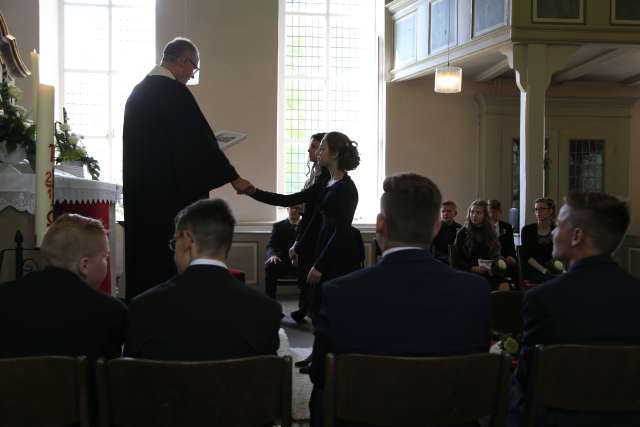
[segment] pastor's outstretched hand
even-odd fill
[[[255,186],[249,181],[240,177],[239,177],[232,181],[231,180],[231,184],[238,194],[245,194],[249,195],[255,193]]]

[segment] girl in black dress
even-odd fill
[[[298,286],[300,290],[299,303],[299,309],[291,313],[292,319],[298,323],[302,323],[309,312],[312,299],[307,282],[307,276],[308,272],[313,265],[314,259],[313,257],[319,231],[319,220],[312,224],[311,220],[316,209],[315,199],[304,203],[302,220],[298,224],[296,240],[289,251],[290,259],[297,261],[297,266]],[[320,144],[326,133],[317,133],[312,135],[308,148],[309,164],[308,177],[304,185],[303,189],[307,189],[313,186],[317,182],[328,182],[330,178],[328,170],[320,165],[318,161],[317,154]]]
[[[489,268],[484,265],[479,265],[478,260],[497,260],[500,255],[500,244],[493,227],[489,219],[488,210],[488,203],[484,200],[475,200],[469,207],[464,225],[458,232],[454,243],[453,258],[453,264],[454,268],[472,272],[479,274],[487,278],[492,285],[492,289],[509,290],[509,284],[504,282],[499,278],[492,276]]]
[[[554,228],[554,220],[556,212],[555,203],[552,198],[540,198],[535,201],[534,209],[535,208],[536,223],[529,224],[524,226],[521,231],[521,256],[527,260],[524,275],[524,279],[532,283],[542,283],[552,278],[547,272],[546,264],[552,259],[553,244],[552,231]]]
[[[268,192],[258,189],[250,196],[264,203],[285,207],[301,203],[313,203],[315,207],[305,231],[296,247],[308,245],[307,241],[309,230],[320,227],[313,252],[313,262],[306,274],[308,285],[315,287],[312,313],[319,308],[320,284],[329,280],[351,272],[361,267],[363,259],[362,241],[353,232],[351,225],[358,201],[358,193],[356,187],[347,172],[356,168],[360,161],[356,143],[340,132],[328,132],[322,140],[318,150],[318,163],[329,171],[328,180],[320,179],[308,188],[296,193],[289,195]]]

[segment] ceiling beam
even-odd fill
[[[498,77],[506,72],[510,70],[509,62],[507,58],[504,58],[497,63],[476,75],[475,80],[478,82],[486,82],[494,79]]]
[[[600,67],[604,65],[608,62],[629,52],[625,49],[612,49],[597,55],[580,64],[579,64],[555,74],[553,78],[553,82],[556,83],[577,79],[583,76],[591,73],[595,71]]]

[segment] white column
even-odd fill
[[[516,71],[516,82],[520,90],[520,227],[535,221],[533,208],[535,199],[543,196],[545,121],[545,109],[546,91],[549,86],[553,73],[562,69],[569,57],[577,48],[573,46],[555,46],[540,44],[518,44],[513,46],[513,51],[505,53],[509,61],[509,65]]]

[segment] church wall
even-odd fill
[[[159,58],[164,44],[174,36],[180,34],[194,39],[202,51],[200,85],[191,89],[213,127],[249,132],[249,139],[228,151],[227,155],[242,175],[267,189],[275,189],[277,177],[277,89],[278,1],[214,0],[205,2],[182,0],[157,0],[157,49]],[[419,79],[387,85],[386,170],[388,174],[411,170],[430,176],[441,187],[444,197],[455,199],[460,207],[460,218],[464,209],[475,197],[489,195],[479,194],[478,111],[475,95],[482,92],[498,95],[518,95],[515,85],[508,81],[477,83],[465,80],[462,95],[442,95],[434,93],[432,76]],[[0,7],[17,39],[24,60],[28,63],[30,50],[38,46],[38,0],[1,0]],[[632,110],[630,136],[629,195],[633,216],[631,234],[640,235],[640,103],[636,103]],[[640,89],[618,85],[574,83],[552,87],[550,96],[640,96]],[[272,221],[275,217],[275,209],[235,195],[231,187],[227,186],[213,193],[230,201],[239,221]],[[24,90],[23,106],[31,108],[31,82],[23,79],[16,83]],[[495,177],[488,176],[489,182],[495,182]],[[488,175],[498,173],[488,169]]]
[[[191,38],[199,46],[201,61],[200,84],[191,88],[205,116],[214,129],[234,130],[248,133],[248,139],[225,152],[242,177],[265,189],[276,190],[277,175],[277,98],[278,54],[278,0],[218,0],[200,1],[178,0],[157,0],[156,42],[158,60],[165,44],[174,37],[179,35]],[[275,208],[256,202],[245,196],[238,196],[229,184],[212,192],[215,197],[221,197],[229,201],[238,222],[271,221],[275,219]]]

